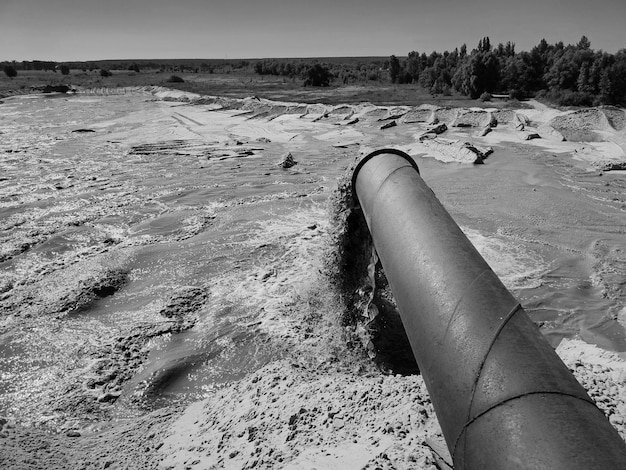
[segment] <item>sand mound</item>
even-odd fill
[[[309,119],[318,119],[323,117],[332,107],[327,106],[322,104],[310,104],[306,106],[306,111],[303,115]]]
[[[286,113],[289,108],[288,105],[254,97],[247,97],[243,101],[238,108],[241,109],[248,113],[248,119],[265,119],[270,120]]]
[[[621,131],[626,129],[626,112],[622,109],[617,108],[609,106],[605,106],[600,108],[603,114],[606,116],[609,123],[614,130]]]
[[[539,134],[542,138],[546,138],[562,142],[566,140],[562,133],[557,130],[549,124],[542,124],[538,126],[537,130]]]
[[[603,108],[588,108],[571,112],[563,115],[557,116],[550,120],[549,124],[557,130],[585,130],[614,131],[615,129],[612,124]],[[619,125],[619,117],[618,113],[611,110],[610,112],[613,122]],[[623,121],[623,111],[622,114],[622,123]]]
[[[464,111],[463,109],[451,125],[453,127],[484,127],[489,126],[493,127],[497,124],[497,120],[490,112],[483,110],[479,111],[475,110]]]
[[[421,107],[413,108],[406,113],[402,118],[402,122],[407,124],[414,123],[427,123],[432,122],[434,118],[434,114],[432,108]]]
[[[442,161],[449,161],[453,162],[477,164],[482,163],[486,156],[486,152],[483,152],[473,145],[467,142],[457,141],[442,139],[422,139],[422,144],[431,150],[435,151],[443,156]]]
[[[454,122],[457,118],[460,110],[457,108],[439,108],[433,111],[434,118],[439,122],[450,124]]]
[[[379,376],[359,377],[346,373],[325,371],[323,367],[310,369],[286,362],[279,362],[267,367],[238,383],[228,387],[189,407],[173,424],[159,451],[164,456],[163,465],[178,468],[194,463],[199,468],[276,468],[288,469],[313,468],[375,468],[383,459],[397,468],[426,468],[434,462],[429,448],[425,446],[425,437],[437,435],[438,428],[422,377]]]
[[[386,113],[382,118],[382,120],[397,120],[401,118],[408,112],[410,108],[406,107],[392,107],[394,108],[389,108]]]
[[[287,108],[283,114],[290,115],[303,115],[307,112],[307,108],[306,105],[295,105],[287,107]]]
[[[497,110],[492,112],[493,117],[497,120],[498,123],[508,123],[514,120],[516,115],[516,111],[509,109],[503,109],[501,110]]]
[[[149,94],[154,94],[160,92],[166,93],[168,91],[174,91],[162,87],[148,86],[137,86],[135,87],[91,87],[87,88],[83,87],[77,87],[75,92],[82,94],[107,96],[112,95],[140,94],[144,93]]]
[[[440,440],[440,430],[421,376],[388,376],[340,369],[327,361],[316,366],[299,364],[294,361],[276,361],[240,381],[214,392],[183,410],[169,407],[92,435],[52,435],[33,429],[25,429],[0,418],[0,464],[5,468],[47,468],[53,470],[68,468],[222,468],[229,469],[258,468],[305,469],[358,468],[435,469],[435,457],[425,443]],[[577,340],[563,340],[556,350],[623,438],[626,437],[626,363],[614,354]]]
[[[289,107],[282,105],[269,105],[257,109],[253,113],[248,119],[264,119],[271,120],[286,113]]]
[[[435,463],[431,451],[425,444],[427,439],[437,438],[440,432],[421,376],[384,376],[366,375],[356,376],[349,372],[333,371],[326,365],[312,368],[284,361],[270,365],[247,378],[214,394],[203,401],[191,405],[173,424],[159,451],[164,458],[162,465],[180,467],[194,463],[203,468],[301,468],[430,468]],[[621,435],[625,436],[626,364],[614,354],[576,340],[564,340],[557,351]]]
[[[159,86],[133,86],[131,87],[107,87],[77,88],[76,92],[80,94],[89,95],[102,96],[140,94],[150,95],[159,100],[166,101],[187,103],[210,106],[214,109],[241,109],[243,100],[239,99],[198,94]]]
[[[359,121],[363,122],[367,124],[373,124],[383,119],[388,113],[386,109],[378,107],[367,110],[358,115]]]
[[[350,106],[345,106],[341,105],[334,108],[327,112],[328,116],[341,117],[348,117],[353,115],[354,113],[354,109]]]
[[[583,386],[599,408],[605,413],[611,423],[625,440],[626,438],[626,363],[616,354],[599,348],[593,345],[577,340],[564,339],[557,348],[557,352],[563,361],[570,369],[576,378]]]
[[[321,121],[328,124],[340,124],[351,119],[354,115],[355,111],[353,107],[348,105],[341,105],[332,107],[323,113],[316,121]]]

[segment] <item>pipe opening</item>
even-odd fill
[[[336,279],[344,298],[345,311],[342,316],[342,324],[352,335],[351,341],[355,348],[363,348],[376,365],[385,373],[407,375],[419,374],[419,370],[390,287],[381,264],[375,253],[373,242],[362,211],[353,195],[352,180],[354,165],[348,169],[331,198],[330,217],[334,233],[336,251],[331,260]]]
[[[373,336],[372,341],[377,353],[376,360],[380,367],[389,372],[395,374],[408,375],[419,374],[419,367],[416,361],[398,309],[381,263],[377,261],[375,271],[375,282],[374,295],[372,301],[379,311],[373,326]]]

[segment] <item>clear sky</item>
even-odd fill
[[[0,0],[0,60],[53,60],[57,61],[115,59],[307,57],[336,56],[375,56],[404,55],[413,50],[424,52],[451,50],[466,42],[471,50],[483,36],[489,36],[492,44],[509,41],[516,43],[516,50],[528,50],[544,38],[549,42],[576,43],[583,34],[590,38],[593,48],[613,52],[626,47],[626,0],[275,0]]]

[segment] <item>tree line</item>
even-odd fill
[[[97,72],[102,69],[109,70],[132,71],[138,73],[145,71],[196,73],[228,73],[242,71],[250,72],[251,62],[246,60],[210,59],[171,59],[169,60],[113,60],[62,62],[36,60],[30,61],[0,61],[0,67],[11,67],[17,71],[49,71],[54,72],[66,70],[80,70],[84,72]]]
[[[544,38],[528,52],[516,52],[514,43],[499,44],[493,47],[488,37],[481,39],[477,47],[468,53],[466,44],[450,52],[433,52],[429,55],[412,51],[404,61],[394,56],[390,58],[389,78],[394,83],[417,83],[434,93],[448,94],[453,90],[476,99],[485,94],[497,93],[509,95],[514,98],[536,96],[563,105],[591,105],[608,104],[621,105],[626,104],[626,48],[614,54],[592,50],[589,39],[583,36],[577,44],[564,45],[562,41],[549,45]]]
[[[397,84],[419,84],[433,94],[451,95],[454,91],[474,99],[480,98],[487,99],[493,94],[505,95],[511,98],[535,97],[563,105],[587,106],[605,104],[626,105],[626,48],[614,54],[592,49],[588,37],[582,36],[578,43],[566,45],[561,41],[551,45],[544,39],[529,51],[518,52],[513,42],[492,46],[489,36],[481,39],[476,48],[469,51],[465,44],[451,51],[427,53],[412,51],[404,59],[392,55],[388,60],[372,59],[368,61],[347,60],[343,62],[329,63],[308,62],[304,60],[285,60],[267,59],[254,62],[253,68],[257,74],[282,76],[302,79],[305,85],[310,84],[312,71],[318,77],[321,71],[324,76],[323,85],[328,83],[327,76],[333,81],[343,83],[371,81],[385,81]]]
[[[586,106],[603,104],[626,105],[626,48],[614,54],[592,49],[590,41],[583,35],[578,43],[566,45],[561,41],[551,45],[544,39],[529,51],[518,52],[513,42],[492,46],[489,36],[482,39],[470,52],[465,44],[451,51],[427,53],[412,51],[405,57],[336,58],[316,59],[259,59],[239,60],[217,59],[194,59],[76,62],[61,64],[49,61],[1,62],[6,74],[14,76],[18,70],[49,70],[66,74],[72,69],[96,71],[129,70],[138,73],[144,70],[163,72],[253,74],[278,76],[300,81],[305,86],[327,86],[332,83],[341,84],[377,82],[400,84],[418,84],[433,94],[451,95],[453,91],[472,98],[488,99],[491,94],[499,94],[518,99],[532,96],[562,105],[579,105]]]
[[[323,74],[325,84],[327,80],[344,84],[372,81],[386,81],[388,77],[389,60],[382,58],[341,58],[333,60],[328,59],[322,62],[316,59],[264,59],[256,61],[253,66],[254,72],[260,75],[271,75],[303,80],[303,84],[308,85],[311,80],[311,76]]]

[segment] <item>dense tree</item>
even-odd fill
[[[17,76],[17,71],[15,67],[11,65],[8,65],[4,66],[4,72],[8,78],[15,78],[13,77]]]
[[[561,104],[605,104],[626,105],[626,49],[613,54],[602,51],[594,51],[588,38],[583,35],[577,43],[565,45],[562,41],[551,44],[543,39],[529,51],[516,51],[515,44],[509,41],[494,45],[489,37],[481,38],[475,49],[469,51],[465,44],[451,51],[425,53],[412,50],[405,58],[394,55],[387,59],[327,60],[321,64],[317,60],[297,59],[226,60],[112,61],[70,62],[62,64],[50,61],[1,62],[6,74],[12,76],[23,70],[39,70],[65,73],[72,69],[95,71],[103,77],[111,76],[109,70],[128,70],[139,72],[139,66],[146,70],[159,70],[164,73],[192,72],[227,73],[242,71],[290,78],[293,82],[298,77],[307,85],[328,86],[334,78],[345,84],[370,81],[386,81],[400,84],[409,83],[419,84],[433,94],[449,94],[452,90],[476,98],[486,93],[508,95],[512,97],[536,96]]]
[[[519,97],[537,94],[561,104],[626,104],[626,50],[621,50],[615,55],[593,50],[587,37],[583,36],[575,45],[564,45],[562,41],[550,45],[544,38],[528,52],[516,52],[514,43],[510,42],[493,47],[489,37],[482,38],[469,55],[465,44],[451,53],[447,51],[443,53],[433,52],[429,55],[413,51],[409,53],[405,65],[394,55],[390,58],[389,79],[395,83],[411,82],[418,83],[432,93],[447,91],[452,87],[462,94],[478,99],[483,93],[501,93]]]
[[[390,79],[392,83],[397,83],[399,80],[400,75],[401,71],[401,67],[399,59],[394,55],[393,54],[390,58],[389,71]]]
[[[588,38],[584,35],[583,35],[577,44],[577,48],[580,49],[589,49],[591,48],[591,44]]]
[[[590,79],[590,65],[588,62],[584,62],[581,66],[579,72],[576,84],[577,90],[586,93],[593,92],[593,85]]]
[[[408,54],[407,63],[407,68],[406,72],[410,77],[412,82],[418,82],[422,68],[420,62],[420,57],[419,52],[413,51]]]
[[[489,37],[486,37],[479,41],[478,48],[478,52],[490,52],[491,50],[491,46]]]
[[[469,59],[463,62],[462,66],[458,68],[453,78],[455,88],[462,93],[476,99],[484,92],[494,92],[499,82],[499,64],[495,54],[484,50],[485,46],[483,44],[483,53],[477,50],[469,56]]]
[[[329,69],[318,63],[308,69],[306,73],[306,77],[304,81],[304,86],[318,86],[322,87],[329,86],[332,79],[332,75]]]

